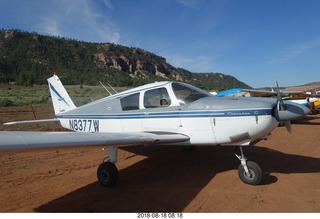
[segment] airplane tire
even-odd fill
[[[238,174],[241,180],[242,181],[247,184],[254,185],[258,185],[261,181],[262,177],[262,173],[261,169],[257,163],[251,161],[247,161],[247,166],[249,170],[250,174],[246,174],[246,173],[243,166],[240,164],[238,168]]]
[[[118,179],[118,174],[119,176],[118,170],[114,163],[109,162],[105,162],[101,164],[100,164],[97,170],[97,176],[99,183],[103,186],[107,187],[111,187],[115,185],[117,183]]]

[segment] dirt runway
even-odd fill
[[[260,186],[252,186],[242,183],[238,177],[237,168],[240,163],[233,154],[234,147],[198,147],[192,152],[186,152],[179,146],[126,147],[119,150],[117,166],[120,172],[119,183],[113,188],[104,188],[98,184],[96,176],[96,169],[107,153],[96,147],[81,147],[10,151],[0,151],[0,212],[213,212],[320,212],[320,115],[309,115],[306,120],[292,125],[292,134],[287,133],[285,127],[278,127],[271,134],[268,140],[260,141],[253,147],[244,148],[248,159],[257,162],[263,170],[263,180]],[[14,119],[6,117],[9,121]]]

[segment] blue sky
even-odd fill
[[[131,47],[138,47],[149,51],[166,58],[168,63],[176,67],[181,67],[193,72],[219,72],[233,76],[251,86],[257,88],[267,86],[274,86],[277,79],[281,86],[290,86],[299,85],[320,80],[320,0],[314,0],[27,0],[0,0],[0,29],[17,29],[44,34],[69,38],[92,42],[110,42]]]

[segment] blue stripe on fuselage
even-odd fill
[[[56,119],[73,119],[77,118],[90,119],[139,119],[162,118],[196,118],[219,117],[235,117],[252,116],[256,116],[271,115],[273,109],[251,109],[247,110],[215,110],[209,111],[211,110],[205,111],[185,111],[163,112],[148,112],[147,114],[143,112],[141,113],[124,113],[118,114],[120,113],[110,114],[72,114],[56,115]]]

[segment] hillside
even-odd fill
[[[136,86],[157,80],[178,80],[192,84],[208,90],[216,90],[218,91],[235,87],[249,88],[251,87],[233,77],[222,73],[193,73],[187,70],[181,68],[177,68],[167,63],[165,58],[139,48],[132,48],[110,43],[91,43],[68,39],[43,35],[15,30],[0,30],[0,83],[14,83],[23,85],[38,84],[42,84],[46,83],[46,79],[55,71],[62,75],[65,84],[78,84],[95,85],[100,81],[104,83],[108,83],[114,86]]]
[[[320,82],[314,82],[310,83],[303,85],[288,87],[285,88],[285,91],[301,91],[305,92],[308,91],[314,93],[315,93],[315,92],[320,90]]]

